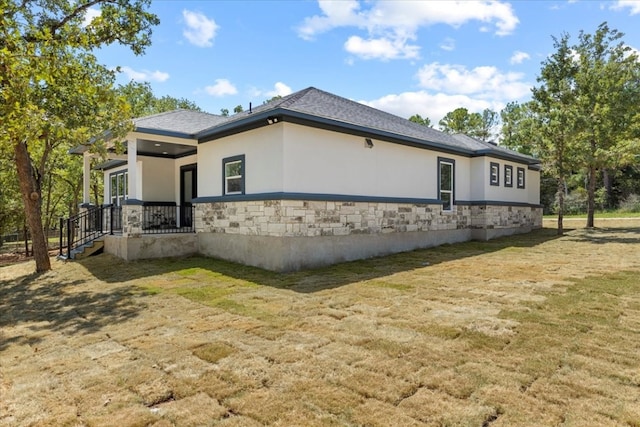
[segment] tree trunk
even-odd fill
[[[564,180],[560,177],[557,181],[557,188],[558,208],[557,231],[557,235],[563,235],[564,232],[563,227],[564,203],[565,192],[565,187]]]
[[[586,228],[594,228],[595,201],[596,177],[596,169],[590,166],[588,174],[587,199],[587,221]]]
[[[613,195],[613,180],[610,174],[608,169],[602,169],[603,179],[603,185],[605,189],[605,208],[609,209],[613,208],[614,204]]]
[[[28,233],[28,229],[26,223],[27,222],[23,223],[23,234],[25,249],[25,257],[29,258],[28,257],[30,256],[29,249],[29,245],[28,241],[29,241]]]
[[[42,224],[41,207],[41,190],[38,181],[34,175],[34,171],[27,148],[26,142],[17,142],[14,147],[17,171],[27,222],[31,233],[33,254],[36,264],[36,272],[43,272],[51,270],[51,265],[48,252],[48,247]]]

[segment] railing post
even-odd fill
[[[64,222],[64,218],[60,217],[60,221],[59,224],[60,228],[59,233],[59,256],[61,256],[62,258],[63,252],[63,232]]]
[[[114,233],[113,234],[114,223],[114,206],[112,203],[110,206],[110,233],[108,234],[113,235]]]
[[[67,230],[67,258],[70,258],[71,247],[72,243],[71,232],[71,220],[70,218],[66,220]]]

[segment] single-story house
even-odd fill
[[[463,135],[447,134],[321,90],[311,87],[229,117],[185,110],[172,111],[133,120],[136,128],[126,136],[126,154],[114,155],[96,168],[104,173],[104,199],[110,209],[102,228],[110,231],[104,238],[104,250],[128,260],[199,253],[277,271],[289,271],[474,239],[484,240],[542,227],[542,208],[540,204],[540,160]],[[83,146],[72,151],[85,156],[84,203],[89,204],[89,173],[91,153]]]

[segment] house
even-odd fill
[[[446,134],[356,102],[311,87],[229,117],[181,110],[135,119],[135,129],[126,136],[126,155],[115,155],[97,168],[104,172],[104,199],[109,208],[108,219],[101,220],[103,230],[109,222],[111,234],[105,236],[105,251],[129,260],[198,253],[277,271],[289,271],[474,239],[484,240],[541,227],[540,184],[540,164],[537,159],[463,135]],[[84,203],[89,203],[89,170],[91,153],[83,146],[73,151],[85,155]]]

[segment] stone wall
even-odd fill
[[[440,205],[363,202],[305,201],[300,200],[268,200],[256,201],[204,203],[198,204],[196,210],[196,232],[286,237],[343,236],[350,235],[439,230],[453,230],[470,226],[470,211],[468,207],[459,207],[456,213],[443,213]]]
[[[471,228],[476,229],[517,228],[522,228],[533,229],[542,227],[542,208],[538,207],[534,208],[525,206],[507,206],[485,205],[471,206]]]
[[[541,208],[510,206],[480,206],[456,205],[454,212],[443,212],[439,204],[418,204],[363,202],[345,202],[289,200],[253,201],[202,203],[196,205],[196,233],[219,233],[260,236],[288,237],[343,236],[349,235],[397,233],[419,231],[436,231],[465,229],[524,228],[528,230],[541,227],[542,221]]]

